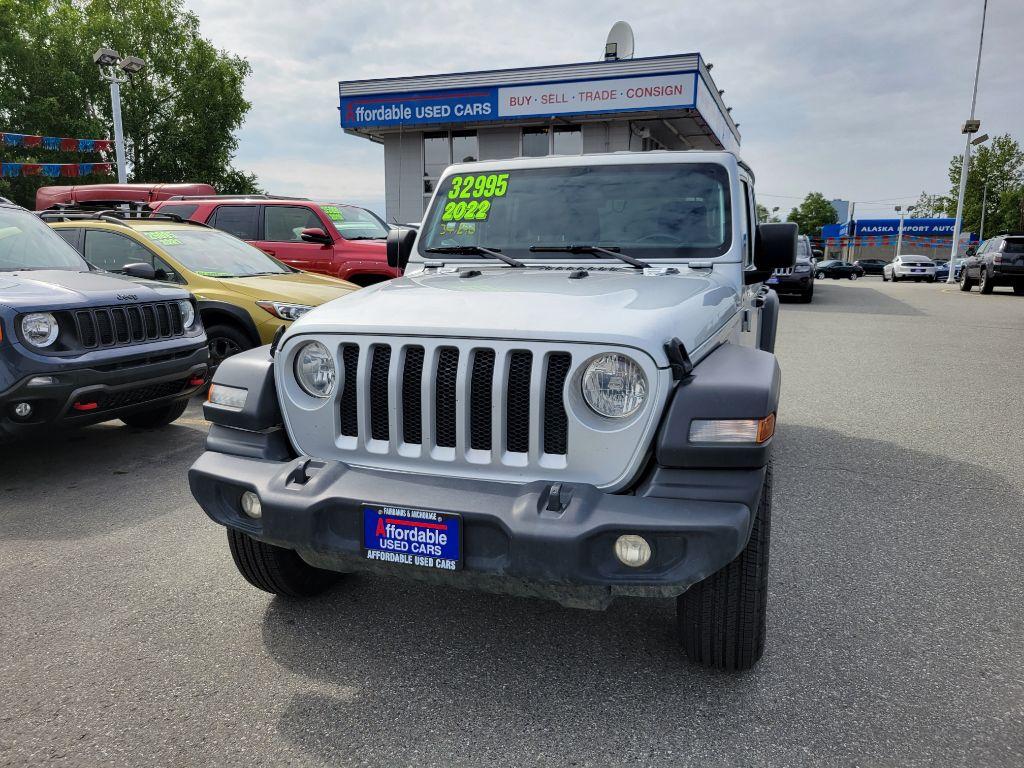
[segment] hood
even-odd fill
[[[358,286],[341,280],[302,272],[224,279],[220,281],[225,289],[239,292],[257,300],[270,300],[314,306],[320,305],[356,290]]]
[[[630,346],[648,351],[660,363],[665,363],[663,344],[676,336],[693,352],[736,313],[740,303],[737,291],[720,276],[711,272],[683,270],[677,275],[645,276],[631,270],[590,270],[588,278],[570,279],[570,270],[557,270],[496,268],[483,270],[481,276],[462,278],[454,273],[428,272],[396,279],[354,292],[344,300],[312,311],[293,324],[288,334],[345,332],[349,333],[584,342]]]
[[[0,303],[18,311],[72,309],[83,306],[100,306],[188,298],[188,293],[180,288],[161,283],[103,272],[81,272],[69,270],[27,270],[0,273]]]

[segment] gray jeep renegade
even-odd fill
[[[696,663],[733,670],[750,668],[764,648],[772,479],[770,458],[781,382],[773,350],[779,300],[763,283],[775,269],[793,267],[797,236],[795,224],[756,224],[752,171],[733,154],[722,152],[646,152],[479,162],[448,167],[418,230],[394,230],[388,238],[389,261],[406,275],[319,307],[298,320],[272,345],[234,356],[217,369],[205,413],[212,423],[206,450],[190,470],[191,491],[209,516],[228,528],[228,543],[240,573],[259,589],[292,598],[314,595],[354,571],[382,572],[452,586],[551,598],[566,605],[603,608],[616,596],[676,598],[681,648]]]
[[[150,428],[171,423],[185,411],[189,397],[206,383],[208,353],[205,334],[191,295],[180,288],[153,281],[98,271],[31,212],[0,199],[0,443],[35,433],[47,433],[57,427],[77,427],[118,418],[131,426]]]

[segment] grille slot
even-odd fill
[[[568,424],[563,395],[564,386],[571,364],[571,356],[567,353],[553,353],[548,357],[544,393],[543,443],[545,453],[565,455],[567,451],[567,438]]]
[[[506,392],[507,396],[506,413],[506,449],[511,452],[527,453],[529,449],[529,436],[530,384],[532,364],[532,352],[519,350],[512,352],[509,357],[509,366]]]
[[[422,401],[421,392],[424,355],[424,348],[420,346],[411,346],[406,349],[402,385],[403,441],[409,444],[422,444]]]
[[[492,450],[492,403],[493,375],[495,360],[495,352],[491,349],[475,350],[470,385],[469,407],[470,447],[475,450]]]
[[[106,395],[100,398],[99,405],[101,409],[113,409],[141,403],[176,394],[182,391],[189,383],[188,379],[184,379],[156,384],[151,384]]]
[[[356,390],[357,370],[359,355],[359,347],[354,344],[345,344],[342,348],[342,360],[345,367],[343,389],[340,406],[341,435],[353,437],[358,436],[358,394]]]
[[[459,355],[458,349],[453,347],[443,347],[440,351],[435,377],[435,444],[440,447],[456,447],[456,384]]]
[[[377,345],[372,348],[372,358],[370,374],[369,390],[371,437],[375,440],[381,440],[385,441],[389,439],[389,412],[388,377],[391,355],[391,346]]]
[[[123,346],[160,338],[172,338],[186,335],[177,302],[154,303],[109,307],[98,307],[93,309],[76,311],[68,315],[73,319],[79,342],[82,347],[88,349],[100,347]]]

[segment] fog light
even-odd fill
[[[26,402],[18,402],[13,409],[15,415],[20,418],[28,418],[32,413],[32,407],[30,403]]]
[[[28,386],[44,386],[51,385],[56,383],[56,378],[52,376],[37,376],[31,378],[28,382]]]
[[[620,536],[616,539],[614,547],[615,553],[620,562],[630,567],[641,567],[647,564],[651,558],[652,550],[646,539],[641,536],[629,534]]]
[[[259,519],[262,513],[261,502],[257,494],[251,491],[244,491],[241,497],[241,506],[244,513],[248,516],[254,519]]]

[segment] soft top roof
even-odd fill
[[[176,195],[213,195],[217,193],[211,185],[199,183],[176,183],[172,184],[107,184],[64,186],[44,186],[37,190],[35,207],[36,211],[67,206],[94,206],[108,207],[115,203],[141,203],[147,205],[154,202],[164,200]]]

